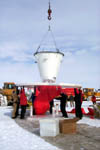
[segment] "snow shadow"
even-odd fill
[[[11,112],[8,112],[4,113],[4,115],[9,116],[11,119]]]

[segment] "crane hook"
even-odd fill
[[[51,8],[50,3],[49,1],[49,5],[48,14],[48,20],[51,20],[51,15],[52,11]]]

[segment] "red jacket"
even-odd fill
[[[25,94],[25,90],[23,88],[20,94],[20,105],[27,105],[27,98]]]
[[[96,103],[96,97],[94,96],[93,95],[91,99],[93,103]]]

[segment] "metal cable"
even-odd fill
[[[40,44],[37,49],[36,52],[38,52],[42,44],[50,32],[53,40],[53,42],[55,46],[56,51],[59,52],[59,48],[58,50],[57,45],[52,31],[50,27],[50,23],[49,25],[49,29],[48,30],[41,41]]]

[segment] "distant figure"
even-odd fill
[[[68,102],[69,98],[67,94],[65,94],[66,96],[66,107],[68,107]]]
[[[74,98],[72,94],[71,94],[69,98],[70,103],[70,107],[74,107]]]
[[[81,108],[82,102],[82,92],[79,88],[79,90],[75,88],[74,90],[75,94],[74,101],[75,99],[75,111],[76,117],[80,118],[81,120],[83,115],[82,112]]]
[[[54,105],[54,101],[52,101],[54,100],[50,101],[50,109],[49,110],[51,115],[52,113],[52,109]]]
[[[100,104],[99,103],[95,103],[93,104],[94,112],[94,117],[99,118],[100,118]]]
[[[35,113],[34,102],[36,97],[35,93],[32,92],[31,98],[30,98],[32,101],[33,115],[35,115]]]
[[[17,110],[18,97],[17,92],[16,94],[17,91],[16,90],[12,92],[13,104],[12,119],[13,118],[14,120],[17,116],[16,112]]]
[[[66,118],[68,117],[66,110],[66,102],[68,98],[68,96],[66,94],[62,93],[61,94],[60,103],[61,101],[60,105],[61,111],[63,115],[63,117],[67,117]]]
[[[68,117],[66,110],[66,102],[68,98],[68,96],[66,94],[62,93],[61,92],[60,97],[54,99],[59,99],[60,101],[60,107],[63,117],[67,117],[66,118]]]
[[[92,95],[91,100],[93,103],[94,104],[96,104],[96,99],[95,95]]]
[[[17,86],[16,93],[18,97],[17,105],[16,112],[16,118],[19,114],[19,110],[20,100],[20,94],[18,88]]]
[[[24,119],[26,111],[27,101],[27,96],[26,98],[24,87],[22,90],[21,88],[20,99],[21,110],[21,114],[20,118],[23,119]]]

